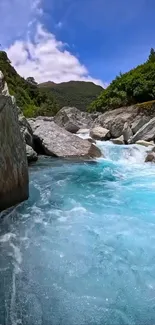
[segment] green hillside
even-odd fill
[[[151,49],[150,54],[148,60],[144,64],[140,65],[126,73],[118,75],[111,83],[108,88],[104,90],[98,98],[94,101],[92,103],[89,108],[89,111],[106,111],[110,109],[114,109],[122,106],[126,106],[130,105],[154,100],[155,98],[155,53],[154,49]]]
[[[34,117],[40,115],[54,115],[60,109],[55,99],[52,94],[48,94],[40,89],[38,87],[33,78],[29,78],[26,80],[20,76],[12,66],[8,58],[6,53],[0,50],[0,69],[3,73],[8,84],[10,94],[15,96],[18,105],[27,117]]]
[[[98,86],[91,82],[75,81],[69,81],[71,82],[66,82],[58,84],[56,84],[52,82],[48,82],[40,84],[39,87],[41,89],[45,89],[55,97],[57,102],[61,109],[64,106],[74,106],[81,110],[86,110],[92,101],[96,99],[103,89],[101,86]]]

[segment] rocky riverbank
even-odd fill
[[[57,113],[55,117],[40,117],[27,119],[16,105],[15,100],[9,93],[8,87],[1,72],[0,79],[0,117],[1,133],[0,140],[1,148],[0,152],[1,166],[0,172],[1,176],[0,196],[1,194],[0,210],[4,209],[25,199],[28,197],[28,180],[27,161],[29,163],[37,160],[39,155],[44,155],[61,158],[82,159],[89,160],[93,158],[97,158],[103,155],[100,150],[96,145],[96,140],[105,141],[109,140],[116,144],[136,144],[148,147],[148,155],[145,162],[155,162],[155,114],[154,109],[149,110],[143,110],[138,105],[116,109],[102,114],[99,113],[91,114],[81,111],[74,107],[64,107]]]
[[[147,146],[150,155],[150,149],[154,149],[155,129],[155,113],[148,114],[147,110],[143,111],[137,106],[129,106],[131,107],[121,108],[101,114],[89,114],[81,111],[73,107],[65,107],[60,110],[55,117],[39,117],[35,119],[30,119],[26,120],[23,115],[19,114],[19,122],[23,136],[27,145],[27,151],[28,161],[30,162],[37,159],[37,154],[42,154],[59,157],[65,157],[76,158],[80,157],[89,158],[99,157],[101,154],[95,145],[96,140],[104,141],[109,140],[116,144],[135,144]],[[76,136],[80,134],[80,133],[87,134],[87,141]]]

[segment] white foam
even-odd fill
[[[16,235],[13,233],[8,233],[0,237],[0,242],[2,243],[10,241],[12,238],[16,238]]]
[[[83,139],[89,139],[90,137],[89,132],[85,133],[82,133],[76,134],[77,136]]]
[[[21,252],[18,246],[17,246],[12,243],[9,245],[13,248],[14,254],[14,255],[16,262],[20,265],[22,262],[22,257]]]
[[[106,160],[108,160],[113,161],[125,164],[142,164],[146,161],[145,160],[147,153],[149,150],[147,147],[138,145],[116,145],[109,141],[97,141],[97,145],[100,149],[102,153]],[[98,161],[103,161],[103,158],[99,158]]]

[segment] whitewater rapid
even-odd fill
[[[92,162],[86,162],[74,163],[67,161],[42,157],[36,165],[30,167],[30,199],[24,203],[1,216],[0,235],[0,286],[1,290],[0,301],[0,324],[13,325],[122,325],[153,325],[155,321],[155,180],[155,165],[144,163],[148,148],[140,146],[120,146],[107,142],[97,142],[105,157]]]

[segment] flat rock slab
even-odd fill
[[[147,147],[152,146],[152,148],[155,144],[152,142],[150,142],[142,140],[138,140],[136,143],[136,144],[141,145]]]
[[[35,149],[39,154],[37,147],[42,149],[46,155],[52,156],[70,158],[68,157],[75,158],[87,158],[85,159],[93,158],[101,156],[101,152],[99,148],[98,148],[87,140],[82,139],[60,127],[56,123],[42,120],[30,121],[29,121],[33,130],[34,141],[36,146]]]

